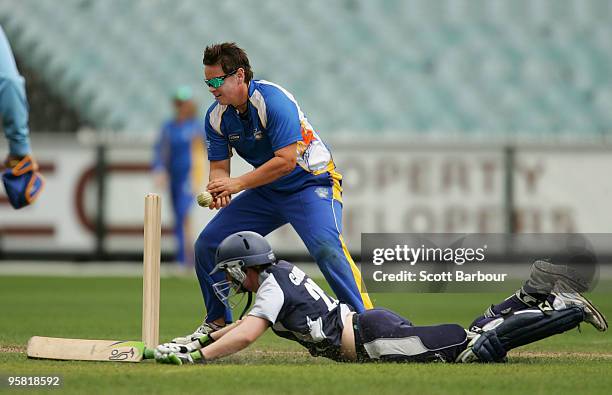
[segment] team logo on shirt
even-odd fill
[[[240,134],[232,134],[228,135],[229,142],[235,142],[239,141],[241,137]]]
[[[325,187],[319,187],[315,189],[315,192],[320,198],[325,199],[329,197],[329,188]]]

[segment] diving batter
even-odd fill
[[[233,295],[248,292],[256,293],[254,306],[244,319],[218,331],[205,335],[187,344],[166,343],[156,347],[155,356],[158,362],[179,364],[196,362],[203,363],[235,353],[247,347],[270,328],[278,335],[301,344],[313,355],[345,362],[505,362],[509,350],[576,328],[581,322],[587,322],[603,333],[608,327],[605,318],[591,302],[579,293],[581,285],[566,267],[543,261],[535,261],[528,281],[515,293],[500,303],[490,307],[466,329],[456,324],[417,326],[405,318],[389,310],[379,308],[358,312],[351,305],[341,302],[326,294],[317,284],[295,265],[278,259],[265,238],[253,232],[239,232],[224,239],[217,252],[214,273],[223,273],[227,278],[214,285],[220,301],[226,301],[230,289]]]

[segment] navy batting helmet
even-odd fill
[[[254,232],[248,231],[243,231],[231,235],[224,239],[217,249],[215,257],[216,266],[210,274],[210,276],[220,271],[226,272],[231,279],[217,282],[213,284],[213,289],[218,298],[224,303],[228,303],[234,294],[246,292],[242,286],[246,278],[246,268],[276,263],[276,259],[275,255],[270,245],[264,237]]]
[[[244,268],[275,263],[276,258],[272,248],[265,238],[257,233],[250,231],[243,231],[231,235],[223,240],[217,249],[215,257],[215,267],[211,273],[211,275],[221,270],[225,271],[230,267],[237,266]]]

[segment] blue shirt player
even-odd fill
[[[33,203],[38,197],[44,188],[44,180],[38,171],[38,166],[31,154],[28,121],[29,113],[25,87],[25,81],[18,71],[10,45],[2,27],[0,25],[0,117],[2,121],[2,127],[9,144],[9,152],[4,162],[5,169],[2,174],[2,179],[9,202],[16,210]]]
[[[204,159],[204,129],[202,123],[197,119],[195,103],[193,102],[191,89],[186,86],[180,86],[176,91],[173,97],[173,102],[175,113],[173,118],[164,123],[154,148],[153,162],[152,166],[156,183],[160,187],[168,186],[171,198],[175,224],[174,231],[177,243],[176,261],[184,267],[193,266],[194,261],[193,252],[193,240],[189,218],[189,213],[193,204],[195,192],[203,185]]]
[[[178,343],[187,342],[201,334],[216,330],[232,321],[231,310],[214,295],[212,284],[223,279],[223,273],[209,274],[214,266],[216,249],[224,238],[238,231],[253,231],[264,236],[287,223],[291,224],[303,241],[339,300],[352,306],[359,312],[373,307],[368,295],[361,285],[361,274],[349,254],[342,236],[342,176],[337,171],[330,152],[307,119],[293,96],[282,87],[264,80],[255,80],[246,53],[234,43],[224,43],[206,47],[203,60],[206,83],[215,100],[206,113],[205,126],[210,168],[208,189],[215,199],[210,209],[221,209],[201,233],[195,244],[196,271],[207,310],[205,322],[191,335],[173,340]],[[253,170],[239,177],[230,177],[230,159],[234,151],[253,166]],[[243,191],[232,200],[232,196]]]

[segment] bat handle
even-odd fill
[[[146,347],[144,349],[143,355],[143,359],[153,359],[155,358],[154,353],[154,349]]]

